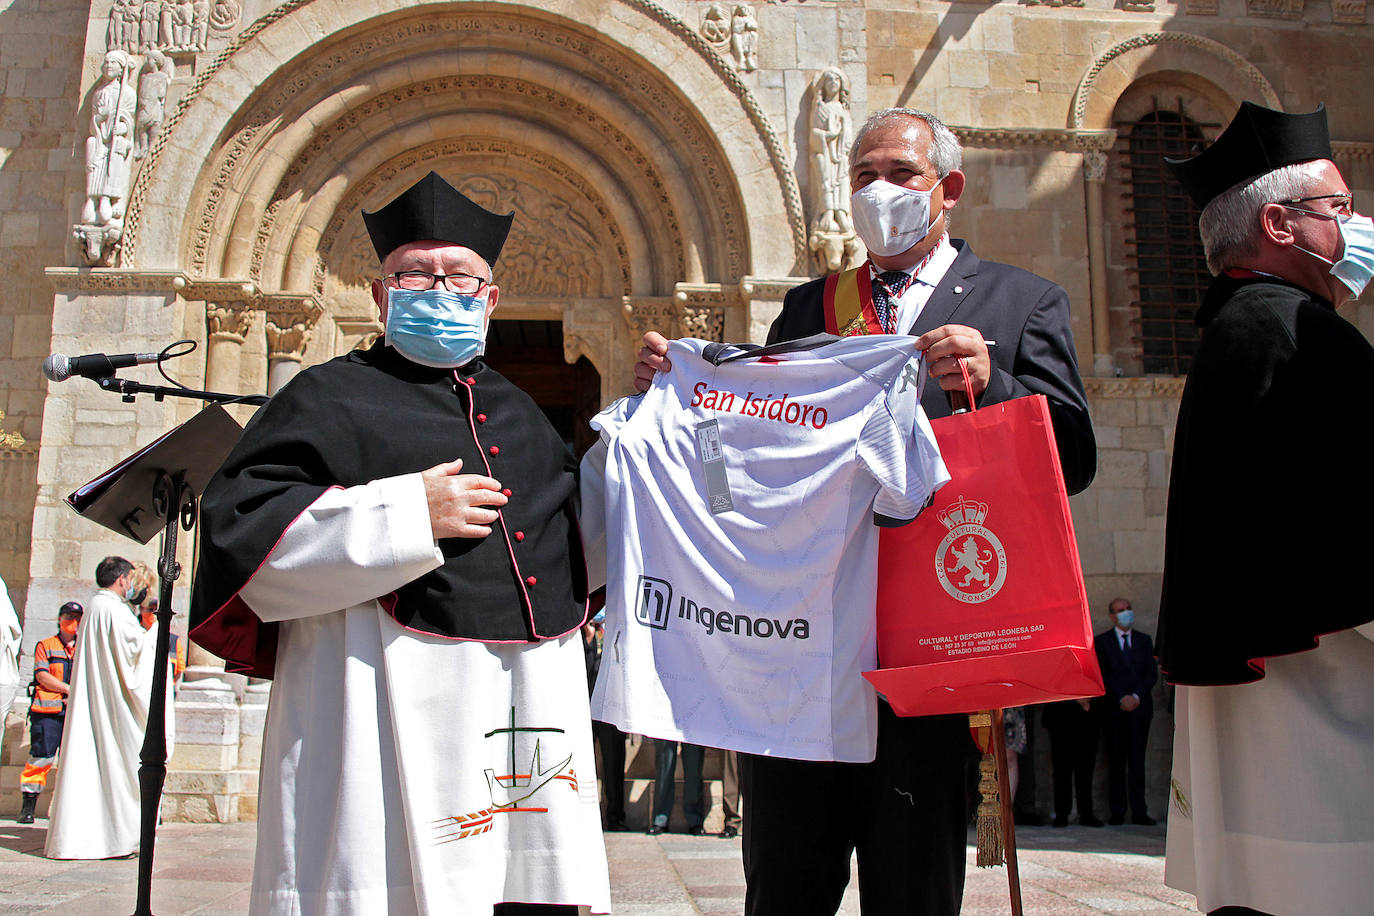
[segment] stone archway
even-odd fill
[[[585,354],[602,374],[604,396],[617,393],[636,319],[747,334],[747,276],[787,277],[805,260],[805,238],[795,179],[767,120],[731,68],[687,26],[649,0],[617,0],[615,14],[587,27],[576,20],[586,7],[568,0],[534,5],[429,2],[367,17],[346,0],[294,0],[254,23],[201,74],[178,106],[134,187],[120,261],[123,268],[180,270],[190,278],[181,295],[204,300],[245,333],[253,313],[266,313],[269,357],[277,340],[298,348],[279,357],[314,363],[369,339],[377,327],[365,282],[375,268],[358,210],[378,206],[432,168],[480,197],[517,212],[517,226],[500,266],[505,301],[524,309],[517,317],[562,320],[568,361]],[[308,350],[302,350],[301,328],[312,329]]]

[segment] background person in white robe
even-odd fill
[[[9,597],[7,587],[0,578],[0,748],[2,750],[6,719],[20,688],[19,655],[22,632],[22,627]]]
[[[64,730],[44,854],[53,859],[97,859],[131,855],[138,850],[140,822],[138,764],[147,721],[156,654],[156,630],[145,630],[126,601],[131,589],[129,560],[113,556],[100,561],[96,573],[97,592],[87,604],[78,634]],[[167,704],[167,743],[170,756],[174,735],[169,677]]]

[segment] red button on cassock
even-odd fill
[[[479,413],[476,417],[477,423],[485,423],[487,419],[486,415]]]
[[[533,576],[529,576],[526,580],[527,585],[532,586],[536,585],[537,579]]]
[[[499,447],[495,446],[491,446],[489,449],[489,453],[492,455],[497,455],[500,451]]]
[[[523,541],[525,539],[525,535],[523,531],[517,531],[514,536],[517,542]]]
[[[475,379],[471,377],[464,378],[464,383],[468,385],[472,385],[475,383]]]
[[[512,491],[508,488],[506,488],[501,491],[504,496],[508,497],[508,498],[512,496]]]

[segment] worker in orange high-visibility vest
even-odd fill
[[[59,610],[57,634],[39,641],[35,649],[33,694],[30,706],[30,749],[28,759],[20,778],[23,803],[18,823],[33,824],[37,802],[56,757],[61,742],[78,629],[84,610],[78,602],[67,602]]]

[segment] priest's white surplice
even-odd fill
[[[102,588],[87,604],[79,628],[45,850],[45,856],[58,859],[95,859],[126,855],[137,850],[139,844],[140,804],[137,774],[157,656],[155,628],[146,631],[130,607],[113,592]],[[173,707],[169,675],[166,700],[168,753],[174,748]]]
[[[578,634],[532,644],[494,644],[441,638],[403,628],[375,600],[439,566],[420,475],[411,474],[328,491],[295,520],[239,595],[263,621],[281,623],[263,752],[252,914],[407,913],[489,913],[496,901],[578,904],[609,912],[609,887],[597,798],[583,652]]]
[[[1168,818],[1166,884],[1196,894],[1203,913],[1224,906],[1244,906],[1277,916],[1363,916],[1374,910],[1374,695],[1374,625],[1327,635],[1315,650],[1267,660],[1264,679],[1239,686],[1179,687],[1171,799]]]
[[[19,655],[22,635],[22,627],[11,602],[4,581],[0,578],[0,733],[4,732],[4,721],[14,700],[20,693]]]

